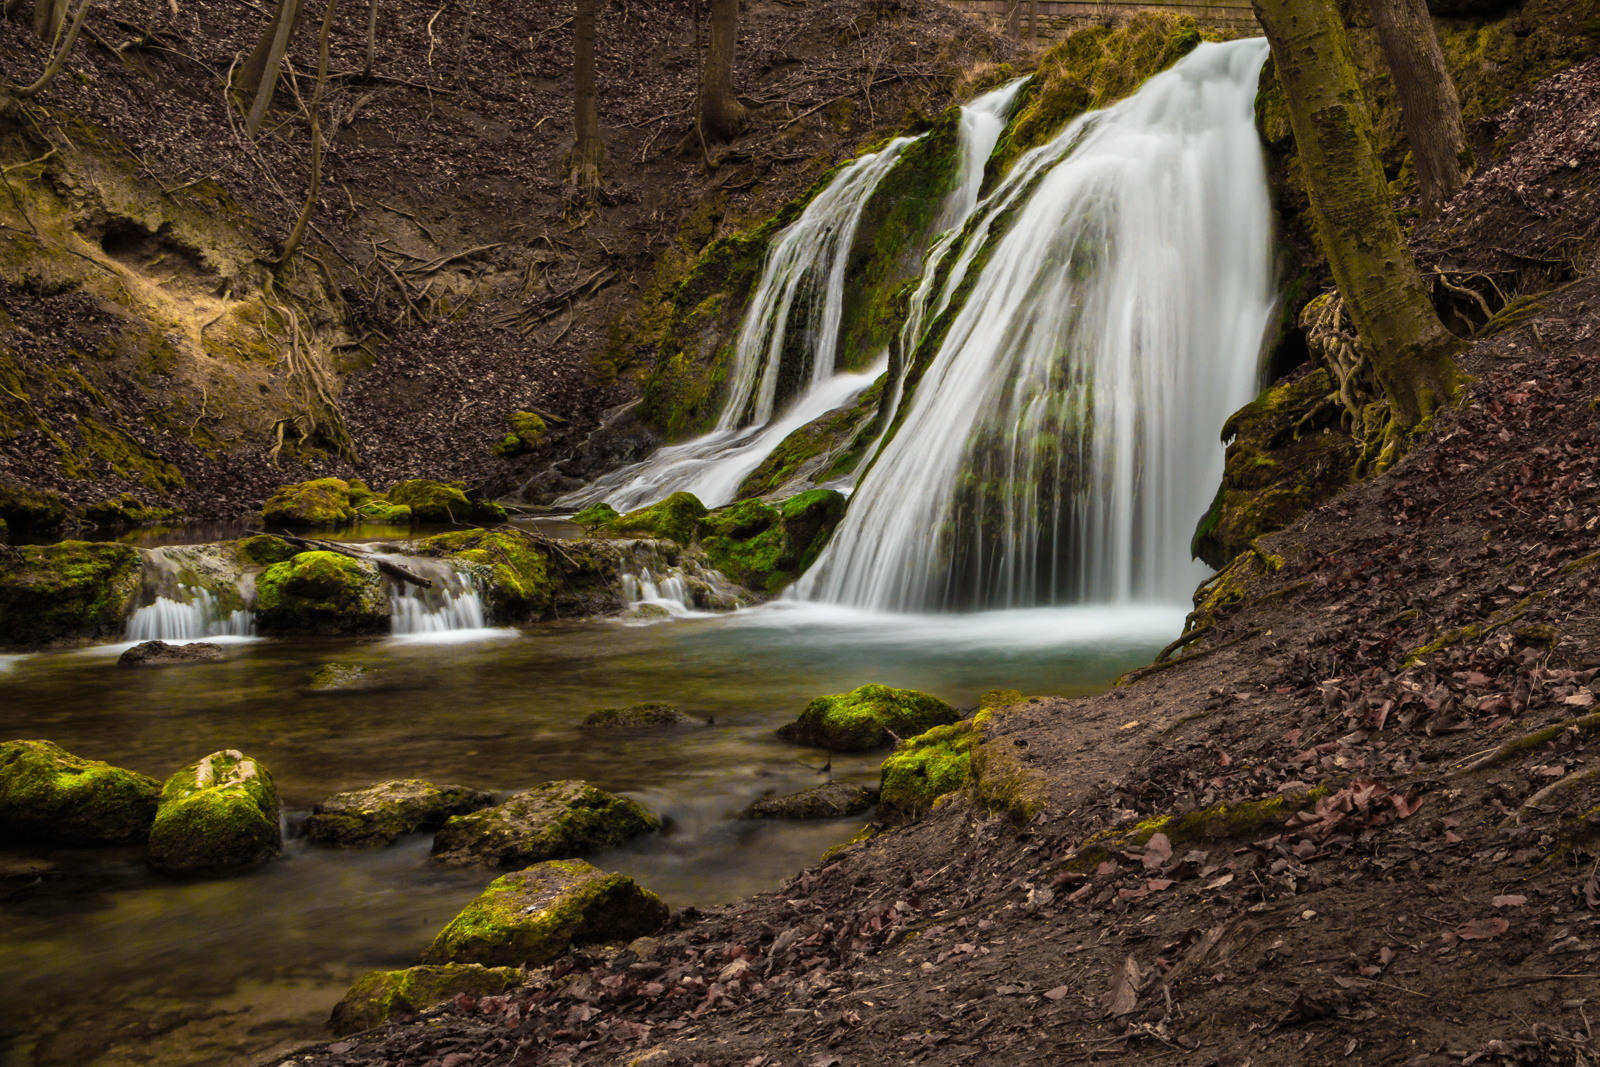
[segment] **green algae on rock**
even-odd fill
[[[268,534],[259,534],[237,542],[236,552],[243,563],[266,567],[292,559],[302,551],[282,538]]]
[[[0,644],[35,645],[64,639],[104,637],[120,634],[140,587],[142,564],[138,550],[125,544],[66,541],[45,547],[22,546],[0,555]]]
[[[425,965],[394,971],[375,971],[361,978],[332,1011],[327,1027],[336,1035],[342,1036],[373,1028],[396,1016],[414,1014],[463,994],[479,996],[497,995],[520,986],[524,974],[518,967],[486,967],[474,964]]]
[[[473,529],[428,537],[413,545],[419,554],[454,559],[483,568],[486,578],[484,596],[492,618],[498,622],[527,622],[543,617],[551,611],[558,582],[552,571],[550,556],[530,539],[514,531]]]
[[[825,695],[810,702],[796,721],[779,728],[776,733],[785,740],[843,752],[867,751],[888,744],[894,737],[905,738],[922,733],[933,727],[956,723],[961,718],[954,708],[938,698],[916,691],[869,684],[845,694]]]
[[[981,724],[989,715],[980,713],[975,719],[937,727],[902,742],[881,766],[879,816],[882,821],[892,823],[912,821],[928,812],[940,797],[965,787],[971,778],[971,754],[981,737]]]
[[[416,778],[383,783],[362,790],[339,793],[316,804],[306,823],[306,836],[316,843],[347,848],[381,847],[391,844],[406,834],[441,828],[450,817],[469,814],[494,804],[493,794],[454,785],[439,786]]]
[[[694,494],[680,491],[655,504],[621,515],[614,519],[594,525],[590,532],[610,537],[633,536],[669,540],[686,547],[694,541],[699,521],[708,514],[706,508]]]
[[[410,508],[411,515],[417,522],[434,523],[479,523],[502,522],[508,517],[504,508],[492,502],[475,499],[477,494],[463,482],[443,483],[425,479],[413,479],[396,483],[386,494],[389,505],[403,505]]]
[[[760,798],[744,810],[742,817],[752,819],[788,819],[803,820],[836,818],[856,814],[870,808],[878,799],[878,791],[861,785],[838,782],[832,782],[785,796]]]
[[[570,518],[573,523],[587,527],[604,525],[612,522],[620,518],[619,514],[610,504],[603,502],[598,502],[590,505]]]
[[[492,448],[495,454],[508,458],[537,450],[544,442],[548,429],[543,419],[534,412],[519,411],[506,416],[508,432],[504,439]]]
[[[162,784],[143,775],[102,762],[83,759],[46,740],[19,740],[0,745],[0,837],[67,845],[136,843],[146,840],[155,817]]]
[[[601,708],[590,713],[579,723],[579,729],[640,729],[676,725],[693,721],[670,705],[652,702],[635,705],[624,708]]]
[[[566,858],[618,845],[638,835],[659,829],[660,821],[636,801],[608,793],[579,780],[552,781],[512,796],[498,806],[449,819],[435,837],[430,860],[446,867],[486,866],[516,867],[551,859]]]
[[[624,942],[653,933],[669,916],[665,902],[624,875],[605,873],[580,860],[551,860],[498,878],[448,925],[421,956],[421,964],[478,963],[488,966],[539,966],[555,960],[573,946],[601,942]]]
[[[799,577],[814,562],[844,514],[846,500],[834,490],[812,490],[795,496],[777,507],[756,499],[743,500],[704,515],[699,528],[700,543],[710,563],[724,574],[748,588],[770,594],[776,594]]]
[[[281,486],[264,505],[261,514],[262,521],[268,525],[296,528],[334,527],[354,521],[355,512],[350,502],[350,484],[338,478],[323,478]]]
[[[150,866],[165,873],[188,875],[238,870],[256,866],[278,855],[282,844],[277,791],[268,769],[235,749],[217,751],[171,775],[161,789],[159,806],[149,837]]]
[[[329,551],[300,552],[289,561],[272,565],[258,577],[256,609],[258,625],[264,634],[307,633],[322,635],[382,632],[389,626],[388,587],[374,563]]]
[[[355,664],[329,663],[324,665],[313,674],[310,687],[316,691],[329,691],[368,688],[380,672]]]

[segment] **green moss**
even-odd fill
[[[324,478],[282,486],[268,499],[261,512],[262,521],[268,525],[295,528],[335,527],[349,523],[356,517],[351,505],[349,484],[341,479]]]
[[[394,504],[380,497],[375,497],[355,508],[357,521],[387,525],[410,526],[414,517],[412,509],[407,505]]]
[[[65,499],[56,493],[31,489],[16,485],[0,484],[0,517],[14,530],[47,532],[58,528],[66,521],[71,508]]]
[[[277,855],[281,848],[278,795],[270,774],[264,766],[236,750],[223,750],[212,754],[172,775],[162,787],[159,805],[149,839],[149,862],[154,869],[173,874],[195,874],[252,867]]]
[[[514,412],[505,419],[510,430],[503,440],[493,448],[495,454],[506,457],[523,454],[537,450],[543,443],[548,431],[545,422],[539,415],[529,412]]]
[[[588,527],[603,526],[616,521],[620,516],[612,506],[604,502],[597,502],[582,510],[572,517],[571,521],[577,524]]]
[[[588,714],[579,725],[579,729],[635,729],[677,725],[691,720],[669,704],[660,703],[645,703],[622,708],[602,708]]]
[[[845,843],[831,847],[823,852],[821,859],[824,864],[831,861],[854,845],[870,840],[878,834],[874,824],[868,823]]]
[[[766,495],[777,491],[805,469],[813,483],[848,474],[857,466],[878,425],[876,420],[888,374],[876,380],[850,408],[826,414],[790,433],[739,486],[736,496],[743,498]]]
[[[130,493],[123,493],[118,496],[84,508],[84,518],[102,527],[126,527],[153,524],[173,519],[182,514],[181,509],[154,507],[145,505]]]
[[[891,735],[906,738],[921,734],[933,727],[957,722],[960,716],[950,705],[935,697],[916,691],[869,684],[847,693],[819,697],[807,705],[796,722],[781,727],[776,733],[785,740],[845,752],[866,751],[883,746],[892,740]]]
[[[416,778],[383,783],[367,789],[337,794],[316,804],[306,823],[306,837],[319,844],[348,848],[366,848],[387,846],[407,834],[423,830],[438,830],[451,817],[469,814],[492,805],[494,801],[492,794],[459,786],[439,786]]]
[[[979,707],[980,711],[990,711],[1022,703],[1025,698],[1019,690],[1011,689],[995,689],[987,691],[980,696]]]
[[[498,995],[519,986],[523,978],[522,970],[515,967],[488,968],[478,964],[451,964],[439,966],[416,966],[404,970],[372,972],[357,982],[333,1010],[327,1026],[335,1035],[342,1036],[371,1029],[397,1016],[416,1014],[429,1007],[449,1001],[461,994],[480,996]]]
[[[0,745],[0,838],[24,839],[55,845],[140,843],[149,835],[162,785],[146,776],[105,763],[77,757],[47,740],[19,740]]]
[[[121,633],[140,585],[142,563],[138,550],[123,544],[68,541],[44,547],[24,546],[0,555],[0,644],[35,645],[63,639],[108,636]]]
[[[110,466],[117,475],[138,481],[148,489],[158,492],[184,487],[187,483],[177,468],[153,453],[121,429],[104,425],[91,418],[81,416],[75,424],[91,451]]]
[[[491,616],[497,622],[528,622],[546,617],[552,612],[559,581],[551,568],[550,557],[530,539],[510,530],[481,530],[475,529],[433,536],[415,542],[414,549],[418,554],[457,560],[483,568],[487,580],[483,594]]]
[[[412,479],[392,485],[386,495],[392,504],[409,506],[416,521],[427,523],[466,523],[474,517],[474,506],[460,484],[444,483],[423,479]]]
[[[578,855],[616,846],[660,827],[660,821],[635,800],[608,793],[582,781],[551,781],[512,796],[496,807],[449,819],[434,837],[432,861],[444,866],[489,866],[514,867],[545,860]]]
[[[887,823],[910,821],[931,810],[937,798],[966,787],[971,777],[971,753],[980,738],[979,725],[970,720],[936,727],[901,743],[881,765],[879,815]]]
[[[262,566],[268,566],[290,560],[302,551],[283,539],[272,535],[262,534],[253,536],[238,543],[238,555],[247,563]]]
[[[546,862],[497,879],[440,933],[422,956],[421,963],[477,962],[490,966],[539,966],[552,962],[575,945],[609,941],[623,942],[653,933],[669,916],[665,903],[624,875],[603,872],[580,860]]]
[[[348,498],[351,506],[359,509],[377,496],[363,480],[355,479],[348,482],[349,488]]]
[[[263,633],[310,633],[319,635],[380,632],[389,626],[388,588],[374,564],[338,553],[323,551],[301,552],[288,561],[273,564],[256,579],[256,618]]]
[[[686,547],[693,542],[698,524],[707,513],[705,506],[692,493],[678,492],[655,504],[627,513],[609,522],[592,526],[590,534],[611,537],[637,537],[670,540]]]

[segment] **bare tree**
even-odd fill
[[[311,167],[308,195],[279,261],[281,265],[287,263],[301,244],[320,195],[324,149],[320,121],[320,112],[328,77],[330,36],[337,0],[328,0],[319,36],[318,75],[310,107]]]
[[[605,151],[599,128],[595,52],[595,33],[600,0],[578,0],[574,24],[574,144],[566,159],[566,183],[569,199],[581,203],[591,203],[601,187],[600,170],[604,163]]]
[[[370,0],[366,42],[366,50],[363,71],[363,76],[370,76],[373,70],[375,62],[379,0]]]
[[[246,134],[253,139],[270,107],[275,90],[279,69],[299,15],[300,0],[280,0],[271,20],[242,68],[236,85],[242,96],[253,99],[246,120]]]
[[[30,85],[11,88],[9,93],[15,100],[25,100],[33,97],[48,88],[60,72],[79,35],[93,0],[81,0],[70,25],[54,50],[41,76]],[[61,26],[57,25],[51,39],[59,37]],[[39,7],[44,7],[46,3],[42,0]]]
[[[749,123],[748,111],[736,96],[733,83],[738,31],[740,0],[712,0],[709,28],[709,44],[701,73],[699,123],[701,136],[727,141],[743,131]]]
[[[1006,22],[1006,33],[1014,39],[1021,39],[1022,33],[1021,13],[1022,9],[1022,0],[1009,0],[1009,4]]]
[[[1369,7],[1397,94],[1419,181],[1424,217],[1435,218],[1448,200],[1465,184],[1467,175],[1465,138],[1458,94],[1445,62],[1440,44],[1424,0],[1369,0]]]

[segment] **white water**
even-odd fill
[[[431,585],[427,588],[389,577],[391,635],[416,640],[470,640],[480,637],[514,635],[516,630],[491,627],[488,621],[478,580],[473,574],[444,562],[425,558],[374,554],[429,580]]]
[[[1073,122],[1058,138],[1021,158],[1004,183],[979,206],[968,243],[939,296],[944,307],[987,241],[993,249],[913,396],[902,425],[859,487],[831,545],[795,591],[799,597],[890,612],[1091,602],[1181,602],[1206,571],[1189,559],[1188,542],[1220,479],[1224,455],[1216,437],[1222,420],[1254,395],[1262,337],[1273,306],[1269,199],[1252,109],[1266,42],[1206,44],[1122,103]]]
[[[243,608],[224,613],[212,592],[203,588],[190,589],[180,586],[177,600],[160,595],[151,604],[140,607],[129,618],[125,631],[126,640],[136,642],[155,640],[180,643],[224,636],[241,637],[254,636],[256,631],[254,616],[250,610]]]

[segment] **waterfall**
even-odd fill
[[[1221,420],[1253,396],[1263,335],[1273,307],[1270,202],[1252,108],[1267,42],[1258,39],[1204,45],[1113,108],[1080,117],[1051,142],[1026,154],[969,220],[960,253],[933,302],[931,269],[924,281],[929,334],[915,358],[927,366],[825,554],[794,590],[801,598],[895,611],[1009,608],[1061,603],[1182,600],[1205,571],[1189,560],[1188,539],[1220,480],[1223,458],[1216,436]]]
[[[403,556],[381,556],[429,579],[432,585],[426,588],[390,577],[390,611],[391,633],[395,635],[434,635],[455,632],[484,630],[489,627],[477,578],[469,572],[439,561]]]
[[[182,642],[221,637],[246,637],[256,635],[255,617],[247,605],[253,593],[253,581],[241,579],[230,563],[214,551],[215,546],[172,546],[142,551],[142,603],[130,616],[125,627],[125,640],[139,642],[154,640]]]

